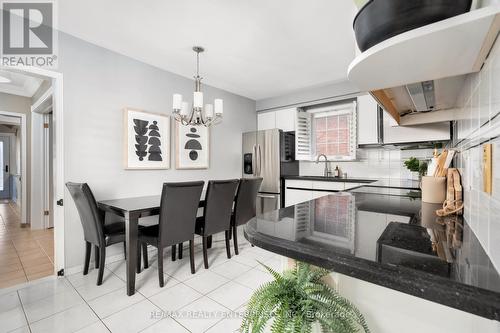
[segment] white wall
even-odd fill
[[[154,112],[171,114],[172,94],[178,92],[189,98],[194,90],[193,80],[170,73],[64,34],[59,35],[59,69],[64,75],[64,149],[65,181],[88,182],[98,199],[120,198],[147,195],[160,194],[162,183],[168,181],[180,181],[237,178],[241,177],[241,133],[256,129],[255,101],[207,86],[202,87],[207,100],[212,100],[216,97],[224,99],[224,121],[212,129],[211,136],[210,168],[206,170],[163,170],[139,171],[123,170],[123,132],[122,109],[127,106]],[[65,197],[65,252],[66,268],[82,265],[84,252],[83,233],[75,206],[67,191]],[[121,246],[108,250],[109,255],[121,253]],[[172,135],[171,153],[174,153],[174,135]],[[175,161],[171,158],[171,165],[175,166]]]
[[[490,257],[497,270],[500,270],[500,134],[500,105],[500,43],[498,39],[482,70],[478,73],[470,76],[467,81],[461,96],[460,102],[463,118],[455,122],[455,145],[461,152],[456,156],[455,163],[461,172],[464,194],[464,215],[479,240]],[[493,191],[491,195],[483,192],[482,149],[480,145],[485,142],[493,144]]]

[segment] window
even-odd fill
[[[296,141],[296,158],[299,160],[315,160],[318,155],[323,154],[327,156],[329,160],[354,160],[356,156],[356,105],[354,101],[352,103],[340,105],[333,105],[328,107],[314,108],[308,109],[307,112],[299,112],[297,120]]]

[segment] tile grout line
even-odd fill
[[[97,317],[98,321],[91,323],[91,324],[81,328],[73,332],[77,332],[77,331],[85,328],[95,324],[96,322],[100,321],[109,332],[111,332],[111,331],[104,322],[98,315],[94,310],[88,303],[85,299],[71,282],[70,280],[65,277],[64,277],[74,290],[79,296],[83,301],[90,309],[94,314]],[[78,305],[72,306],[75,307],[81,304],[76,304]],[[71,306],[69,309],[72,308]],[[68,310],[66,309],[67,310],[62,310],[64,311]]]
[[[24,308],[24,306],[19,294],[19,290],[16,290],[16,293],[18,297],[19,301],[20,304],[23,311],[24,316],[26,321],[27,326],[30,333],[32,332],[30,323],[29,323],[26,312]]]

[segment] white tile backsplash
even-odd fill
[[[371,178],[378,179],[382,178],[395,179],[411,179],[411,174],[404,165],[404,162],[411,157],[415,157],[421,160],[428,160],[432,157],[433,149],[402,150],[395,148],[364,148],[357,151],[357,161],[351,162],[343,162],[331,161],[330,166],[332,172],[338,165],[342,173],[345,172],[349,178]],[[313,162],[300,161],[300,175],[322,175],[324,168],[324,161],[317,164]]]
[[[454,146],[461,152],[456,155],[454,163],[461,173],[464,199],[464,216],[491,259],[496,268],[500,271],[500,221],[498,217],[500,213],[500,42],[497,40],[481,71],[468,76],[458,102],[465,117],[455,120]],[[482,147],[483,143],[493,143],[493,190],[491,195],[483,192]]]

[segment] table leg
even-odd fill
[[[131,215],[130,213],[125,213],[126,239],[126,281],[127,295],[130,296],[134,295],[135,291],[136,265],[137,267],[137,249],[138,227],[138,216]]]

